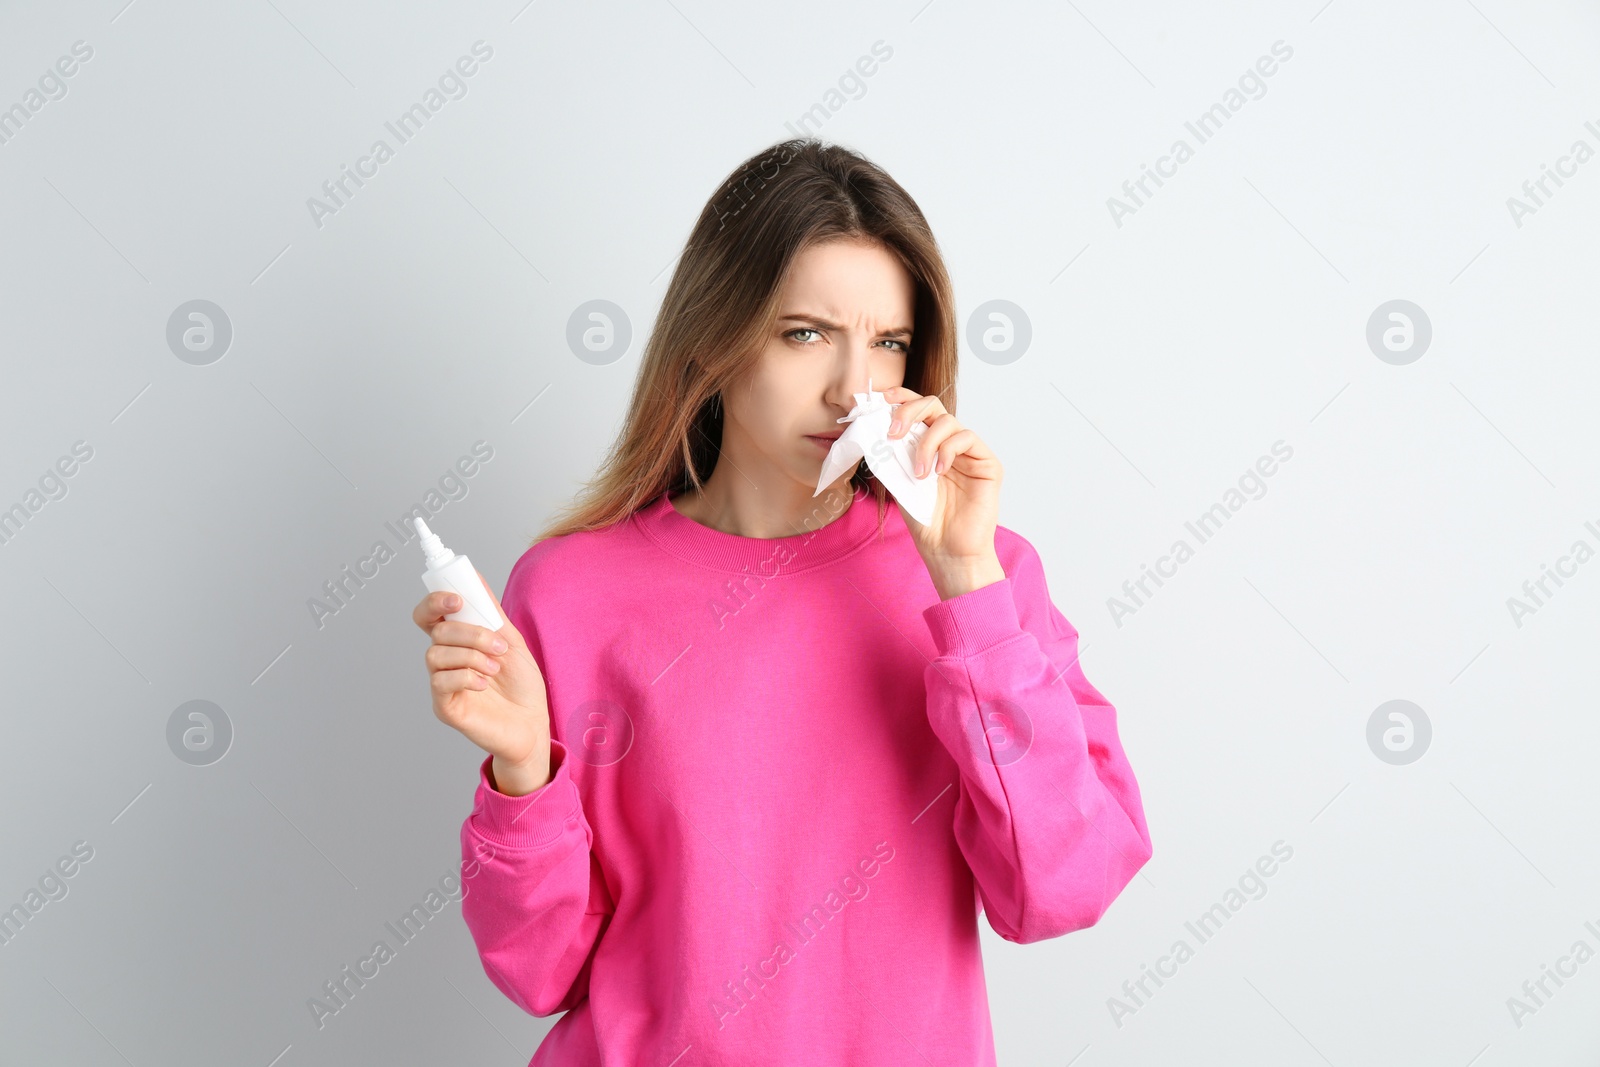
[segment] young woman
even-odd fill
[[[1040,557],[1026,539],[996,523],[1003,468],[986,443],[954,418],[957,336],[949,281],[927,222],[910,195],[880,168],[844,148],[806,140],[782,143],[736,168],[701,214],[667,290],[620,436],[584,497],[516,561],[500,602],[510,624],[497,631],[442,619],[460,599],[432,592],[417,605],[436,715],[485,750],[472,811],[462,827],[464,914],[490,981],[531,1015],[561,1017],[533,1056],[533,1065],[848,1064],[993,1064],[995,1055],[977,928],[979,907],[1000,937],[1025,944],[1093,925],[1152,853],[1138,786],[1118,737],[1115,711],[1077,665],[1077,632],[1050,601]],[[936,511],[926,526],[891,503],[864,461],[814,497],[824,458],[868,380],[897,408],[891,439],[924,422],[917,458],[938,472]]]

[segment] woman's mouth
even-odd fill
[[[821,448],[826,451],[831,449],[843,431],[839,431],[827,436],[817,435],[807,435],[806,439],[815,443]]]

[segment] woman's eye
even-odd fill
[[[817,342],[814,340],[807,340],[799,335],[816,335],[820,338],[820,331],[813,328],[799,328],[789,331],[786,336],[807,347]],[[902,352],[909,352],[907,344],[901,341],[892,339],[886,339],[885,343],[898,346],[898,350]]]

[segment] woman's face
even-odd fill
[[[815,489],[824,456],[846,425],[836,422],[855,406],[852,394],[868,390],[880,391],[903,384],[912,333],[915,288],[911,276],[894,256],[880,245],[852,239],[815,244],[800,252],[781,294],[778,318],[753,368],[724,392],[723,454],[742,475],[760,485],[787,478],[802,484],[808,496]]]

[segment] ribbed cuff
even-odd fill
[[[563,743],[552,738],[550,744],[551,780],[525,796],[513,797],[500,793],[491,786],[489,777],[493,756],[486,756],[480,766],[480,775],[470,822],[475,832],[489,842],[511,849],[539,849],[549,847],[567,833],[581,828],[582,818],[580,794],[567,766],[568,751]]]
[[[968,657],[1000,643],[1022,632],[1015,604],[1011,579],[1008,577],[937,603],[924,610],[923,615],[940,656]]]

